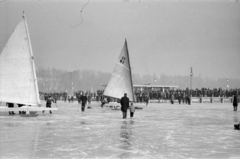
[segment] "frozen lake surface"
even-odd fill
[[[216,158],[225,159],[230,158],[235,159],[240,158],[240,131],[234,129],[234,124],[240,121],[240,113],[233,111],[232,104],[228,103],[201,104],[183,105],[176,104],[172,105],[168,103],[162,104],[157,103],[146,106],[141,110],[137,109],[134,115],[134,119],[130,119],[128,114],[127,119],[122,119],[122,114],[120,110],[112,110],[108,107],[101,108],[99,103],[92,103],[92,109],[87,109],[83,112],[79,111],[81,106],[76,103],[65,103],[60,101],[56,104],[60,107],[58,111],[53,111],[53,114],[37,112],[37,114],[28,116],[21,116],[17,114],[13,116],[9,116],[7,112],[0,112],[0,158],[22,158],[26,159],[31,158],[113,158],[131,158],[172,159],[199,158]]]

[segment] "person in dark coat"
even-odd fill
[[[51,106],[52,102],[56,103],[55,102],[51,97],[52,96],[49,96],[46,101],[46,108],[51,108]],[[50,111],[49,111],[51,115],[52,113],[51,109]],[[44,111],[44,109],[42,113],[46,112]]]
[[[237,95],[235,94],[234,93],[233,100],[233,105],[234,111],[237,111],[238,103]]]
[[[174,94],[172,93],[170,97],[170,100],[171,104],[174,104]]]
[[[147,95],[145,96],[146,106],[147,106],[149,102],[149,96]]]
[[[13,108],[14,106],[14,104],[12,103],[6,103],[8,107],[9,108]],[[14,111],[9,111],[9,115],[15,115]]]
[[[181,104],[181,100],[182,100],[180,91],[178,94],[178,100],[179,104]]]
[[[189,96],[187,94],[186,97],[186,104],[190,105],[190,100],[191,100]]]
[[[82,112],[85,110],[85,106],[87,101],[87,97],[83,94],[80,98],[81,102],[81,106]]]
[[[123,114],[123,119],[126,119],[127,115],[127,110],[129,106],[129,98],[127,97],[127,93],[124,93],[124,97],[122,97],[120,101],[121,105],[121,110]]]
[[[103,108],[104,104],[108,103],[107,102],[107,98],[106,98],[103,96],[102,95],[100,100],[101,102],[101,108]]]

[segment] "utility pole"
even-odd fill
[[[228,83],[228,79],[226,79],[227,87],[227,91],[229,87]]]
[[[72,97],[73,95],[73,72],[69,72],[70,76],[71,84],[71,90],[70,90]]]
[[[192,78],[193,74],[192,67],[190,69],[190,105],[192,102]]]
[[[154,79],[154,84],[156,85],[157,80],[156,77],[155,72],[153,76],[155,77],[153,77]]]
[[[74,96],[73,85],[73,72],[71,72],[71,76],[72,86],[72,96]]]

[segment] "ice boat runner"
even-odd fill
[[[26,111],[28,115],[29,111],[53,110],[57,110],[57,108],[52,108],[40,107],[41,105],[39,97],[39,93],[36,75],[34,61],[31,44],[28,28],[25,16],[23,14],[23,19],[17,26],[7,42],[5,46],[0,54],[0,103],[2,103],[0,107],[0,111]],[[3,106],[3,102],[6,103],[11,103],[22,104],[26,106],[16,108],[10,108]]]
[[[120,54],[120,55],[114,69],[111,77],[104,91],[103,96],[110,97],[118,99],[122,99],[120,98],[123,97],[124,93],[127,93],[127,95],[129,99],[129,101],[134,102],[134,98],[133,87],[132,77],[130,61],[128,50],[127,42],[125,39],[125,42]],[[118,104],[118,107],[120,107],[120,104]]]

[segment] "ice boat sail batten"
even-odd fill
[[[37,81],[36,72],[34,60],[32,49],[30,37],[27,23],[25,16],[24,14],[23,16],[24,20],[27,34],[28,38],[27,37],[28,41],[30,54],[30,60],[32,65],[33,75],[34,84],[36,92],[37,104],[38,105],[40,105],[41,104],[39,96],[39,91]]]
[[[116,61],[115,67],[113,71],[112,75],[104,91],[104,94],[102,95],[115,98],[120,99],[126,92],[131,102],[134,99],[133,94],[133,87],[132,83],[131,70],[129,58],[127,44],[127,42],[126,39],[122,49],[119,57],[117,63]]]

